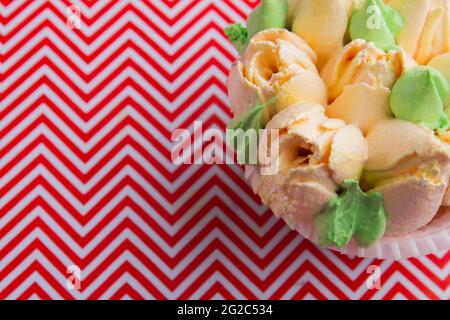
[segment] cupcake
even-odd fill
[[[408,258],[450,248],[450,172],[450,0],[263,0],[249,16],[246,26],[234,23],[224,30],[241,55],[229,72],[228,91],[234,118],[227,131],[231,138],[230,143],[237,153],[245,153],[243,163],[254,190],[277,217],[281,218],[292,228],[318,245],[354,255],[392,259]],[[237,131],[257,130],[256,148],[237,147]],[[244,160],[257,151],[257,163],[250,164]],[[277,169],[267,172],[268,165]]]

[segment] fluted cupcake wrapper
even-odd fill
[[[440,211],[436,217],[427,225],[415,231],[405,235],[399,236],[384,236],[377,242],[368,248],[363,248],[358,245],[355,240],[351,240],[345,247],[339,249],[331,247],[329,249],[337,251],[347,255],[370,258],[376,258],[390,260],[398,260],[427,255],[450,249],[450,208],[441,207]],[[293,224],[284,217],[282,217],[289,226],[307,239],[317,244],[319,240],[313,220],[297,221]],[[259,172],[259,168],[255,166],[245,166],[245,176],[254,190],[259,183],[261,177]]]

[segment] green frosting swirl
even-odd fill
[[[285,28],[287,24],[287,20],[288,6],[287,0],[262,0],[258,6],[249,16],[247,22],[248,35],[250,40],[256,33],[266,29],[277,28]]]
[[[247,27],[245,27],[239,23],[233,24],[226,27],[224,31],[238,51],[240,55],[243,55],[250,39],[257,33],[266,29],[275,28],[286,28],[287,23],[288,5],[287,0],[262,0],[255,10],[249,15],[247,22]]]
[[[450,95],[450,84],[442,73],[433,68],[424,66],[418,66],[406,72],[394,85],[390,98],[390,106],[392,111],[396,118],[426,125],[431,129],[446,129],[449,125],[449,119],[447,114],[444,110],[445,104]]]
[[[248,44],[248,33],[247,28],[246,28],[240,23],[235,23],[237,24],[232,24],[227,26],[224,31],[239,53],[242,56]]]
[[[403,20],[399,13],[392,8],[384,4],[382,0],[366,0],[366,2],[359,8],[355,11],[350,20],[349,29],[351,40],[359,39],[363,39],[368,42],[372,42],[379,48],[386,51],[394,49],[396,45],[395,38],[396,34],[404,27]]]
[[[315,222],[319,240],[319,244],[323,246],[332,246],[340,248],[346,245],[354,235],[359,246],[364,247],[369,247],[382,237],[386,228],[386,213],[383,204],[382,194],[378,193],[365,193],[360,189],[358,181],[354,180],[346,180],[343,185],[345,191],[339,196],[328,201],[324,210],[316,216]]]

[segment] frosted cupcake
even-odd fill
[[[277,149],[271,160],[276,162],[278,170],[270,175],[260,175],[261,169],[268,164],[260,160],[258,165],[246,167],[254,190],[275,214],[304,236],[321,245],[357,255],[390,258],[400,258],[425,254],[450,247],[450,215],[445,208],[450,205],[450,136],[448,111],[450,106],[450,0],[263,0],[250,15],[246,26],[237,24],[227,27],[225,32],[240,53],[240,58],[231,68],[228,87],[231,106],[235,118],[229,127],[234,130],[264,129],[267,135],[277,129]],[[258,152],[264,154],[271,152],[266,139],[260,139]],[[237,152],[250,152],[245,147]]]

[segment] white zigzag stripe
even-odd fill
[[[110,152],[126,137],[130,136],[140,144],[144,149],[148,150],[153,154],[158,154],[159,152],[133,128],[128,126],[122,129],[114,138],[109,140],[88,162],[81,161],[52,131],[48,129],[46,125],[40,125],[17,143],[13,148],[0,162],[3,166],[10,162],[15,157],[23,151],[29,144],[40,136],[44,136],[49,139],[56,148],[62,152],[65,156],[73,159],[72,163],[84,174],[92,170],[95,165]],[[46,159],[51,159],[58,165],[61,170],[65,170],[70,173],[65,165],[58,160],[51,151],[42,145],[37,148],[31,153],[24,157],[5,175],[0,183],[0,186],[4,186],[24,167],[33,161],[38,155],[48,155]],[[167,186],[169,192],[175,191],[183,183],[188,179],[195,170],[195,166],[187,169],[191,174],[184,173],[175,184],[169,181],[155,170],[148,170],[148,172],[155,172],[156,176]],[[146,164],[150,169],[154,169],[153,165],[144,158],[131,147],[128,146],[122,149],[123,156],[113,164],[117,163],[125,156],[129,155],[137,159],[137,163]],[[100,176],[97,180],[91,181],[91,185],[104,177]],[[167,166],[172,172],[175,166]],[[78,177],[72,176],[72,180],[78,181]],[[34,120],[32,116],[29,120]],[[87,187],[83,183],[82,187]],[[166,161],[161,162],[163,165]]]
[[[128,253],[123,253],[95,282],[95,286],[93,282],[83,294],[79,294],[77,298],[86,298],[93,292],[96,287],[104,282],[109,274],[110,270],[112,271],[125,262],[129,263],[145,274],[151,272],[145,268],[135,257]],[[410,281],[401,275],[397,279],[393,277],[386,282],[381,289],[376,291],[376,297],[381,298],[397,283],[401,284],[420,299],[427,299],[427,297],[415,288]],[[216,272],[210,279],[203,284],[201,289],[196,292],[194,299],[199,298],[205,292],[215,283],[221,283],[238,298],[245,298],[228,280],[219,273]],[[295,290],[301,288],[301,283],[311,282],[323,294],[330,297],[334,296],[329,290],[322,286],[322,281],[308,272],[298,279],[298,286],[295,286],[282,298],[287,299],[291,298]],[[53,293],[52,297],[60,297],[36,272],[15,291],[15,295],[8,298],[16,297],[34,282],[37,283],[49,293]],[[36,253],[24,260],[18,268],[20,270],[24,270],[31,262],[38,261],[44,265],[49,265],[49,272],[51,272],[52,266],[42,255],[36,252]],[[169,298],[177,298],[186,286],[182,283],[173,293],[161,284],[159,286]],[[226,259],[219,254],[216,258],[209,257],[202,264],[205,270],[213,261],[220,261],[227,263]],[[61,275],[56,277],[61,281],[61,285],[64,286],[66,280],[65,276]],[[111,295],[113,291],[107,291],[101,298],[106,298]],[[141,287],[140,295],[145,295],[146,290]],[[58,270],[53,270],[52,275],[58,275]],[[151,277],[153,283],[155,284],[157,277]],[[395,298],[403,298],[400,294]],[[119,282],[122,284],[126,282]],[[126,283],[130,284],[127,280]]]
[[[121,244],[125,241],[129,241],[141,251],[145,256],[149,257],[159,270],[163,271],[170,279],[174,279],[180,275],[204,250],[208,246],[215,240],[219,240],[225,244],[232,242],[218,230],[205,237],[199,245],[179,262],[175,268],[170,268],[164,261],[160,260],[159,256],[129,230],[124,230],[99,253],[83,270],[84,277],[91,275],[94,271],[98,269],[105,259],[117,251]],[[73,263],[69,257],[51,240],[39,230],[37,229],[25,237],[21,242],[21,246],[27,246],[37,239],[43,243],[50,251],[58,257],[62,264],[69,265]],[[271,262],[265,269],[261,269],[247,258],[242,261],[250,270],[255,271],[255,276],[262,280],[266,279],[271,274],[271,270],[278,267],[282,259],[277,259]],[[12,262],[22,251],[16,248],[7,255],[2,263],[6,265]],[[77,256],[84,257],[88,254],[87,248],[79,249],[77,244],[72,245],[69,241],[67,245],[76,252]],[[13,279],[19,275],[24,270],[15,270],[4,279],[4,284],[9,284],[8,280]],[[229,248],[236,257],[245,256],[234,244]],[[288,255],[292,252],[288,247],[281,251],[283,256]],[[216,257],[217,249],[210,254]],[[88,244],[93,247],[99,244]],[[113,227],[108,225],[107,229]],[[266,248],[267,252],[271,248]]]
[[[125,273],[112,284],[101,296],[100,300],[107,300],[111,299],[121,286],[122,287],[125,283],[131,287],[145,299],[148,300],[154,300],[155,298],[150,292],[141,285],[139,281],[134,278],[131,274]]]
[[[19,285],[6,299],[9,300],[17,300],[30,286],[34,284],[38,284],[46,293],[50,297],[55,300],[62,300],[63,298],[47,281],[47,280],[42,277],[38,272],[33,272],[30,276]]]
[[[5,117],[0,125],[0,129],[4,130],[7,125],[17,119],[25,110],[42,96],[48,97],[52,97],[52,102],[69,117],[71,121],[84,133],[91,131],[95,127],[128,98],[140,104],[146,105],[149,114],[153,115],[158,114],[159,110],[146,102],[145,98],[133,88],[127,88],[123,90],[115,97],[99,112],[88,121],[85,121],[81,118],[50,88],[46,85],[42,85],[31,94],[23,100],[12,110]],[[75,135],[70,127],[62,120],[46,105],[42,104],[38,110],[30,113],[32,120],[25,119],[5,136],[0,142],[0,148],[8,145],[10,141],[40,115],[45,115],[71,136],[82,151],[87,152],[100,140],[104,137],[103,128],[87,142],[85,142]],[[169,146],[168,151],[172,150],[171,142],[164,136],[133,107],[127,106],[120,114],[112,119],[108,125],[111,127],[119,122],[127,116],[132,118],[155,136],[165,146]],[[194,110],[199,109],[212,97],[223,98],[224,93],[216,88],[210,88],[199,95],[195,102],[190,106]],[[186,120],[191,115],[187,112],[182,112],[174,122],[168,122],[161,114],[160,123],[171,132],[181,127]],[[219,107],[214,104],[209,108],[203,112],[197,121],[204,121],[214,116],[224,119],[229,119],[229,116]]]
[[[34,37],[16,52],[4,63],[3,69],[6,73],[26,55],[41,42],[46,39],[51,39],[53,45],[61,51],[75,63],[79,69],[88,75],[97,68],[123,45],[130,41],[136,44],[150,56],[155,57],[155,61],[166,60],[161,56],[158,58],[159,53],[137,34],[133,31],[126,31],[119,36],[108,43],[108,47],[88,63],[77,55],[75,51],[63,41],[59,37],[52,29],[45,27],[43,33]],[[183,53],[183,54],[172,63],[167,63],[166,73],[173,74],[178,71],[210,41],[223,38],[223,35],[214,30],[206,32],[200,39],[189,46]],[[182,83],[185,72],[189,76],[202,66],[202,61],[207,61],[213,57],[223,64],[228,70],[230,63],[215,47],[208,47],[206,51],[202,52],[202,56],[197,59],[195,64],[191,64],[186,70],[183,70],[183,74],[174,81],[177,88]],[[159,72],[153,69],[146,60],[141,58],[139,54],[132,48],[128,48],[115,59],[111,64],[113,65],[120,65],[119,60],[131,57],[148,70],[147,73],[152,75],[156,74],[158,80],[163,81],[162,85],[171,84],[163,77],[159,76]],[[33,65],[32,61],[37,61],[43,57],[49,57],[57,65],[62,69],[71,70],[61,58],[46,46],[38,49],[28,61],[28,65]],[[6,83],[10,82],[19,77],[29,69],[24,67],[10,76],[11,80],[6,79]],[[227,42],[222,48],[227,49],[231,54],[235,54],[235,50]],[[101,78],[100,75],[110,75],[105,70],[95,74],[97,78]],[[94,86],[90,83],[86,83],[80,78],[78,81],[85,86]],[[67,73],[78,79],[76,74],[72,72]],[[193,71],[189,72],[192,67]]]
[[[111,25],[107,20],[108,32],[102,33],[92,44],[86,44],[67,28],[66,23],[54,15],[49,9],[44,9],[36,18],[31,21],[19,31],[10,37],[4,44],[4,52],[8,52],[18,43],[25,38],[45,21],[49,21],[73,43],[76,43],[78,48],[85,54],[91,55],[106,43],[110,42],[110,36],[118,32],[131,22],[135,25],[144,30],[148,29],[150,35],[152,33],[152,40],[160,46],[168,55],[173,55],[178,52],[199,33],[206,29],[209,24],[213,22],[223,28],[226,24],[222,17],[213,12],[207,16],[200,17],[194,25],[190,24],[188,29],[185,25],[181,25],[177,33],[182,31],[182,36],[173,44],[169,43],[150,27],[138,16],[133,13],[128,12],[122,16]],[[42,29],[42,34],[52,39],[51,34],[53,31],[47,27]],[[222,39],[221,43],[226,41],[225,35],[221,34],[218,39]],[[228,42],[225,46],[232,48]],[[5,34],[10,33],[6,29]],[[200,39],[200,42],[207,40]],[[88,32],[82,31],[87,35]],[[207,31],[211,33],[216,31]]]
[[[422,274],[421,281],[429,287],[434,283],[424,274],[423,275],[423,271],[418,268],[408,260],[405,260],[403,263],[404,267],[414,274]],[[442,269],[440,269],[435,266],[431,266],[430,269],[432,269],[434,275],[441,279],[444,279],[449,276],[450,272],[450,264],[446,266]],[[450,288],[447,288],[447,293],[450,294]],[[420,262],[426,262],[426,258],[424,260]],[[424,263],[428,267],[429,264]]]
[[[57,214],[65,220],[71,227],[75,231],[81,236],[85,236],[87,233],[92,231],[94,227],[110,213],[112,209],[118,205],[124,198],[129,197],[142,208],[150,218],[163,228],[168,235],[172,236],[184,228],[189,221],[188,219],[181,219],[172,225],[165,220],[144,200],[135,192],[129,189],[122,190],[116,199],[109,201],[86,225],[82,225],[71,215],[46,191],[41,188],[36,188],[22,200],[10,211],[17,213],[38,196],[41,196],[47,203],[51,204]],[[185,216],[194,217],[197,213],[196,209],[205,207],[212,197],[222,198],[213,190],[191,207]],[[255,222],[247,218],[243,220],[247,225],[254,226],[255,231],[258,231],[258,235],[265,235],[273,226],[277,222],[276,218],[271,219],[263,226],[259,227]],[[16,216],[11,213],[8,213],[1,221],[3,228]],[[238,237],[243,237],[246,244],[253,241],[243,233]],[[40,212],[41,219],[51,219],[47,222],[51,223],[52,218],[45,214]],[[163,241],[160,237],[152,232],[151,234],[155,241]],[[226,225],[233,225],[238,229],[240,228],[231,221],[227,219]],[[212,215],[214,210],[219,210],[216,215],[224,214],[220,209],[213,209],[210,214]],[[10,236],[4,235],[5,243],[7,238],[14,236],[13,232]],[[264,255],[266,251],[262,250],[260,254]],[[222,220],[227,218],[218,216]],[[222,201],[230,200],[225,198]],[[175,250],[181,250],[181,247]],[[238,211],[236,214],[241,215]]]
[[[90,295],[102,284],[111,277],[111,274],[117,270],[122,264],[126,262],[130,264],[141,273],[147,275],[148,279],[166,296],[170,299],[175,299],[183,292],[202,274],[216,261],[221,261],[225,264],[229,264],[229,261],[220,255],[211,255],[201,262],[196,269],[187,277],[182,280],[174,291],[169,290],[164,283],[159,280],[142,262],[129,252],[124,252],[109,265],[94,282],[84,289],[82,294],[82,298],[86,298]],[[48,266],[48,272],[52,274],[61,284],[61,286],[65,286],[66,280],[66,276],[58,272],[50,262],[41,254],[37,252],[33,255],[31,255],[22,261],[17,268],[20,273],[27,268],[30,263],[37,261],[43,265]],[[10,281],[10,276],[7,276],[2,283],[6,288]],[[82,276],[86,277],[84,270],[82,270]],[[20,286],[17,290],[20,291]],[[238,272],[238,270],[233,270]]]
[[[85,226],[82,230],[90,231],[106,214],[126,197],[129,197],[137,203],[163,228],[170,230],[169,234],[173,234],[179,231],[189,220],[185,218],[180,220],[172,226],[167,223],[157,212],[157,211],[129,187],[127,187],[119,193],[117,198],[111,199],[106,206],[96,213],[95,218]],[[76,227],[79,223],[58,203],[45,189],[38,187],[31,192],[17,203],[11,211],[5,214],[1,222],[4,226],[27,205],[27,204],[38,196],[40,196],[53,206],[57,213],[63,216],[70,225]],[[189,210],[185,216],[194,216],[197,209],[204,207],[213,197],[217,197],[225,203],[231,199],[224,195],[219,188],[215,187],[206,193],[204,197],[198,199]],[[79,211],[82,216],[88,209],[85,205],[70,203]],[[251,218],[242,218],[243,222],[247,222],[250,226],[255,225]],[[171,206],[165,207],[169,212],[175,209]],[[266,227],[262,227],[259,232],[264,232]],[[264,211],[264,207],[260,207],[258,211]],[[5,204],[5,199],[1,201]]]
[[[161,11],[169,18],[172,18],[176,16],[189,5],[189,1],[181,1],[177,2],[173,8],[166,5],[163,1],[157,0],[152,0],[152,4],[154,5]],[[107,5],[107,1],[99,1],[92,4],[92,7],[86,6],[85,3],[79,0],[72,0],[71,2],[82,10],[83,16],[91,18],[100,11]],[[16,1],[11,2],[8,6],[4,6],[3,3],[0,3],[0,7],[4,16],[8,17],[23,4],[23,1],[16,0]],[[134,1],[127,0],[123,0],[120,2],[127,2],[134,4]],[[23,11],[26,13],[21,15],[27,16],[29,15],[29,11]],[[57,7],[59,7],[59,3],[52,3]],[[33,2],[34,5],[39,2]],[[36,7],[32,8],[36,10]],[[17,18],[21,18],[20,16]]]
[[[156,200],[170,212],[178,211],[184,204],[187,201],[210,179],[220,173],[214,170],[209,171],[202,177],[193,184],[191,189],[185,193],[181,199],[177,199],[174,203],[170,203],[151,185],[146,182],[137,171],[130,168],[124,170],[120,170],[110,182],[90,199],[86,204],[81,203],[78,199],[73,196],[69,190],[63,185],[45,168],[40,164],[22,179],[24,187],[39,176],[44,177],[59,193],[64,195],[66,201],[68,201],[84,215],[86,211],[90,211],[103,198],[115,187],[117,183],[127,177],[133,178],[137,182],[142,184],[141,187],[147,191],[149,195]],[[8,203],[16,195],[21,192],[22,187],[18,186],[14,186],[11,190],[8,190],[2,198],[0,203]],[[209,193],[213,191],[215,196],[219,196],[224,190],[215,186],[207,192]],[[251,203],[253,201],[244,197],[241,199],[247,203]],[[225,183],[230,182],[227,177],[221,176]],[[223,195],[224,199],[231,200],[227,195]],[[84,192],[82,187],[79,192]]]
[[[211,255],[201,263],[199,270],[196,270],[197,275],[193,275],[183,280],[177,288],[172,292],[162,283],[155,277],[150,276],[154,283],[158,285],[158,288],[163,289],[165,295],[175,298],[182,292],[205,270],[215,261],[219,261],[228,266],[232,265],[228,259],[219,252]],[[88,296],[91,292],[90,288],[97,288],[100,284],[104,282],[104,278],[108,278],[108,273],[117,270],[117,267],[126,261],[130,263],[138,269],[144,274],[151,274],[151,271],[144,266],[129,253],[123,253],[120,257],[115,260],[102,275],[91,284],[84,294]],[[250,280],[237,268],[231,267],[230,271],[240,279],[244,280],[249,284],[248,288],[253,292],[263,297],[265,296],[269,297],[272,292],[278,288],[275,284],[265,292],[260,291],[260,290],[252,285]],[[307,260],[311,260],[309,254],[302,254],[296,261],[295,265],[292,267],[298,267]],[[51,267],[48,271],[59,278],[61,283],[65,283],[65,276],[56,270],[52,273]],[[125,239],[129,240],[134,236],[129,232],[126,236],[124,233],[117,239],[118,245]],[[90,267],[82,270],[83,277],[88,277],[94,268],[91,264]],[[310,280],[314,280],[315,277],[307,273],[299,279],[299,283],[305,280],[305,277]],[[23,264],[16,269],[21,272],[26,268],[27,264]],[[9,282],[10,278],[13,279],[12,275],[8,275],[4,282],[6,286]],[[318,267],[324,267],[320,262],[314,261]],[[45,243],[47,248],[52,248],[52,243]],[[324,290],[326,295],[333,295],[328,290]],[[284,276],[280,276],[280,285],[283,281]],[[71,264],[70,258],[68,259],[64,263]],[[41,259],[35,257],[32,261],[41,260]],[[46,266],[50,263],[40,262]],[[40,237],[41,241],[46,241],[41,237]],[[287,276],[291,273],[286,272]],[[120,240],[119,239],[120,237],[125,237]]]
[[[52,69],[47,66],[41,66],[33,75],[18,86],[2,101],[3,105],[10,105],[17,97],[21,95],[32,86],[40,79],[44,76],[57,85],[60,90],[74,103],[86,113],[107,97],[119,87],[128,79],[132,79],[142,87],[147,87],[152,96],[162,105],[166,106],[170,112],[176,111],[176,106],[183,104],[190,97],[197,93],[201,87],[211,79],[214,78],[218,79],[227,77],[215,67],[209,67],[203,74],[192,81],[192,85],[177,97],[174,101],[170,101],[162,95],[145,79],[133,72],[132,68],[128,67],[113,80],[106,85],[104,89],[100,92],[88,102],[80,98],[78,94],[55,73]],[[207,91],[212,90],[219,91],[212,86]],[[226,100],[223,93],[222,95],[225,102]]]
[[[200,16],[200,19],[194,19],[203,11],[216,1],[210,0],[196,0],[197,4],[189,12],[185,14],[173,25],[169,25],[162,19],[154,11],[149,9],[145,4],[140,1],[132,1],[133,6],[151,21],[160,28],[164,30],[166,35],[171,37],[189,30],[202,30],[196,28],[200,27],[204,21],[208,23],[213,22],[223,24],[223,18],[212,11],[207,15]],[[81,20],[83,32],[86,36],[91,37],[101,29],[107,26],[114,30],[120,26],[122,21],[135,23],[152,31],[158,39],[158,44],[166,44],[169,49],[170,45],[164,39],[160,38],[156,31],[150,26],[145,23],[133,13],[128,12],[121,16],[119,20],[114,20],[114,26],[111,22],[115,16],[127,6],[130,0],[127,1],[121,1],[98,19],[90,26],[83,24],[83,18],[89,15],[91,10],[80,7],[82,14]],[[24,13],[14,19],[10,20],[4,28],[4,33],[9,34],[22,23],[27,20],[28,16],[37,10],[42,5],[37,1],[33,6],[27,7]],[[41,11],[40,15],[33,20],[33,23],[39,24],[44,20],[52,21],[60,30],[67,30],[65,22],[59,19],[49,8]],[[223,6],[221,11],[234,21],[240,21],[243,19],[227,6]],[[67,7],[61,2],[53,2],[53,5],[62,13],[66,15]],[[77,42],[78,39],[75,34],[71,35],[72,41]],[[30,23],[27,29],[34,25]],[[191,21],[196,21],[194,26]],[[15,40],[14,37],[10,38]]]

